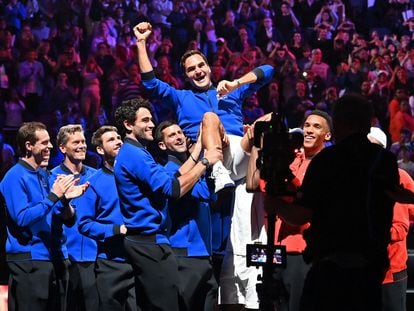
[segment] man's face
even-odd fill
[[[211,70],[209,66],[201,56],[197,54],[188,57],[185,61],[185,73],[191,84],[194,88],[202,90],[206,90],[210,87],[211,81],[210,77],[211,73]]]
[[[271,28],[272,26],[272,19],[270,18],[266,18],[263,20],[263,24],[265,28]]]
[[[298,96],[302,96],[301,97],[305,96],[306,92],[306,85],[302,82],[298,82],[296,85],[296,89]]]
[[[36,142],[33,145],[28,142],[26,144],[26,148],[30,151],[36,163],[37,164],[41,167],[46,167],[48,164],[50,156],[50,151],[53,147],[53,146],[50,141],[50,137],[47,131],[45,130],[36,130],[35,134],[36,138]]]
[[[351,64],[351,65],[354,69],[355,70],[357,71],[360,70],[361,66],[360,60],[358,59],[354,59]]]
[[[60,150],[70,162],[75,163],[81,162],[85,160],[87,147],[84,135],[82,132],[76,132],[72,134],[69,134],[68,140],[66,144],[62,144],[59,146]]]
[[[402,132],[401,131],[400,136],[399,142],[402,144],[409,143],[410,141],[410,134],[408,133]]]
[[[361,85],[361,91],[364,93],[368,93],[370,89],[370,83],[368,81],[364,81]]]
[[[318,36],[319,39],[323,40],[327,39],[328,35],[328,33],[327,29],[323,28],[322,27],[319,31]]]
[[[136,118],[133,124],[125,123],[125,125],[131,132],[132,137],[138,140],[153,141],[153,131],[154,127],[153,118],[151,112],[146,108],[140,107],[136,113]]]
[[[281,50],[277,50],[277,56],[280,58],[284,58],[286,55],[286,51],[283,49],[279,49]]]
[[[317,115],[311,115],[306,118],[303,128],[304,136],[304,140],[303,145],[305,150],[306,156],[312,156],[324,148],[324,142],[331,139],[331,134],[328,129],[328,125],[326,120],[322,117]]]
[[[405,91],[402,89],[397,89],[395,95],[395,97],[399,100],[408,99],[408,96],[407,96]]]
[[[312,54],[312,58],[316,63],[320,63],[322,60],[322,52],[318,51],[313,51]]]
[[[407,76],[407,74],[405,70],[406,69],[400,68],[401,69],[397,70],[396,75],[398,79],[403,80],[405,81]]]
[[[37,58],[37,52],[33,51],[29,51],[31,52],[27,52],[26,56],[28,61],[30,62],[34,62]]]
[[[163,139],[159,144],[160,149],[165,150],[176,153],[183,153],[187,151],[186,138],[182,131],[182,130],[178,125],[174,124],[166,128],[162,131],[163,137]]]
[[[97,152],[100,154],[105,156],[105,158],[114,159],[118,154],[123,142],[122,143],[121,136],[115,131],[110,131],[103,133],[101,137],[102,143],[102,147],[97,147]]]

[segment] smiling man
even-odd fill
[[[88,184],[74,186],[77,181],[72,174],[63,176],[59,175],[53,184],[49,182],[48,174],[43,167],[47,167],[52,146],[48,132],[44,124],[37,122],[30,122],[20,126],[16,138],[20,159],[8,172],[0,184],[1,197],[4,201],[7,212],[7,240],[6,245],[7,263],[10,271],[8,305],[9,310],[67,310],[65,305],[67,274],[67,264],[68,252],[62,234],[62,222],[73,223],[74,210],[67,200],[80,196],[85,190]]]
[[[168,233],[171,245],[177,260],[179,275],[179,288],[184,306],[182,310],[203,310],[208,311],[213,310],[217,299],[217,283],[214,277],[211,258],[212,250],[210,201],[215,200],[214,189],[214,184],[203,176],[194,186],[191,191],[180,199],[169,199],[168,204],[168,213],[171,224]],[[155,138],[160,149],[166,152],[168,156],[168,161],[165,167],[171,174],[176,175],[183,164],[189,158],[193,161],[198,158],[202,148],[200,137],[188,158],[186,139],[179,125],[172,121],[165,121],[160,123],[155,132]]]
[[[273,76],[273,67],[269,65],[262,65],[233,81],[224,80],[219,82],[217,87],[213,86],[211,79],[211,69],[204,54],[197,50],[190,50],[184,53],[180,61],[186,78],[191,86],[191,90],[178,90],[155,77],[154,71],[148,56],[145,42],[152,32],[151,23],[143,22],[134,27],[134,32],[137,39],[138,61],[141,73],[143,86],[156,98],[160,99],[173,110],[177,112],[178,123],[186,136],[195,142],[201,122],[203,131],[203,143],[207,150],[218,150],[223,153],[224,159],[213,166],[211,176],[215,181],[216,193],[227,186],[234,186],[234,182],[244,177],[246,172],[247,158],[240,145],[243,134],[243,124],[242,105],[245,99],[250,96],[260,88],[270,82]]]
[[[71,310],[86,310],[90,311],[97,310],[98,306],[98,295],[96,287],[94,268],[97,252],[96,241],[83,235],[78,231],[79,219],[77,216],[75,225],[71,227],[64,226],[64,230],[67,237],[67,247],[71,264],[69,267],[68,309]],[[82,183],[86,182],[97,170],[82,163],[86,156],[87,147],[82,126],[78,124],[70,124],[60,128],[57,137],[57,142],[59,149],[64,156],[63,163],[51,170],[51,181],[55,180],[60,175],[73,175],[80,179]],[[73,203],[75,210],[82,208],[82,203],[74,199]]]
[[[132,265],[137,286],[142,291],[142,295],[138,302],[143,310],[148,310],[152,309],[173,311],[178,309],[178,276],[177,263],[174,257],[167,234],[167,199],[179,199],[190,191],[209,166],[217,162],[222,157],[217,150],[206,151],[201,161],[187,160],[178,170],[177,174],[173,175],[162,166],[155,162],[154,158],[146,149],[147,145],[154,140],[153,135],[154,126],[152,109],[149,101],[140,98],[124,101],[117,109],[115,113],[115,121],[120,133],[125,136],[124,142],[118,154],[114,168],[115,179],[118,192],[123,220],[127,230],[124,243],[127,256]],[[149,305],[141,305],[144,301]]]
[[[103,159],[103,166],[89,180],[91,186],[82,198],[82,209],[78,210],[79,226],[79,231],[86,236],[97,241],[98,245],[98,251],[95,269],[99,299],[99,310],[128,310],[133,311],[137,309],[133,271],[131,265],[126,262],[125,250],[123,244],[126,228],[123,222],[113,170],[115,159],[122,145],[121,138],[115,126],[104,125],[94,132],[91,140],[97,152]]]
[[[303,259],[302,254],[306,247],[306,243],[303,236],[303,232],[309,227],[309,223],[299,226],[295,226],[287,223],[282,218],[278,217],[275,226],[275,244],[286,246],[288,264],[286,269],[279,269],[275,275],[276,278],[284,289],[279,292],[283,294],[280,298],[280,306],[290,311],[299,311],[299,304],[305,277],[309,269],[309,265]],[[295,177],[292,182],[298,189],[302,182],[309,164],[314,156],[318,153],[325,147],[325,143],[331,139],[331,134],[332,122],[330,116],[325,112],[314,109],[306,118],[303,124],[303,146],[296,156],[294,160],[290,165],[290,169]],[[260,171],[256,169],[257,148],[253,146],[247,174],[247,189],[253,191],[259,189],[259,177]]]

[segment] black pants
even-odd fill
[[[278,294],[277,300],[279,303],[277,310],[280,311],[299,311],[300,304],[300,300],[302,295],[302,291],[305,279],[310,267],[310,264],[305,263],[302,254],[290,255],[289,253],[287,256],[287,264],[286,268],[276,268],[274,276],[276,281],[280,283],[280,292],[276,294]]]
[[[68,278],[67,266],[67,262],[61,262],[53,263],[49,261],[22,261],[18,262],[8,262],[9,272],[10,270],[8,294],[8,311],[18,311],[57,310],[66,311],[66,298]]]
[[[178,265],[180,295],[182,299],[183,305],[182,307],[189,311],[193,310],[208,311],[214,310],[214,307],[217,303],[218,286],[213,273],[211,259],[207,257],[176,257]]]
[[[139,292],[137,300],[142,310],[160,310],[171,311],[178,310],[178,298],[179,294],[178,289],[178,269],[176,260],[169,245],[163,244],[155,244],[148,242],[135,242],[131,236],[127,236],[124,240],[124,245],[129,261],[132,265],[137,282],[136,286]]]
[[[408,283],[407,274],[407,270],[404,270],[394,274],[394,282],[385,284],[382,285],[382,300],[383,304],[382,309],[384,311],[402,311],[406,310],[406,301],[407,281]]]
[[[344,268],[333,262],[329,261],[322,261],[313,263],[306,277],[301,302],[301,311],[351,311],[381,310],[381,284],[384,276],[383,269],[373,265],[368,265],[358,268]]]
[[[99,298],[96,285],[96,280],[94,268],[96,262],[71,262],[69,269],[69,278],[68,301],[68,311],[99,311]]]
[[[102,259],[97,259],[95,268],[96,274],[97,287],[99,296],[99,311],[105,310],[112,311],[120,310],[119,311],[137,311],[137,303],[136,299],[134,275],[132,267],[129,263]]]

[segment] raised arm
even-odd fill
[[[153,71],[153,67],[150,61],[147,50],[146,46],[146,42],[147,38],[151,35],[152,31],[152,25],[147,22],[141,22],[133,28],[137,41],[136,41],[138,53],[138,63],[141,73],[144,73]]]
[[[256,122],[260,121],[264,121],[268,122],[271,118],[271,112],[257,119],[253,125],[249,128],[247,130],[244,137],[247,137],[252,147],[251,146],[250,156],[247,169],[246,180],[246,190],[249,192],[254,192],[259,191],[260,175],[260,171],[257,167],[256,163],[258,158],[259,148],[253,146],[254,136],[254,126]]]

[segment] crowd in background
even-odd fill
[[[289,128],[300,127],[307,112],[316,108],[331,112],[333,102],[345,92],[358,92],[374,103],[377,124],[391,137],[391,150],[397,154],[400,165],[414,177],[412,134],[414,127],[414,2],[410,0],[343,1],[303,0],[274,1],[268,0],[225,0],[185,1],[151,0],[143,1],[101,0],[1,0],[0,5],[0,127],[1,165],[0,178],[13,162],[14,135],[22,122],[35,120],[45,122],[53,138],[61,126],[70,123],[81,123],[87,133],[91,133],[101,125],[113,123],[113,113],[123,100],[148,96],[142,86],[137,63],[137,51],[132,28],[141,21],[149,21],[155,27],[146,45],[157,76],[177,88],[185,88],[186,84],[179,62],[182,54],[188,49],[198,49],[206,55],[211,66],[213,82],[236,79],[261,64],[268,63],[276,68],[274,81],[244,102],[244,122],[249,124],[265,113],[277,110],[285,115]],[[176,111],[170,111],[160,102],[153,101],[157,122],[173,118]],[[49,167],[61,163],[62,157],[56,149]],[[93,166],[99,166],[99,158],[91,152],[87,162]]]

